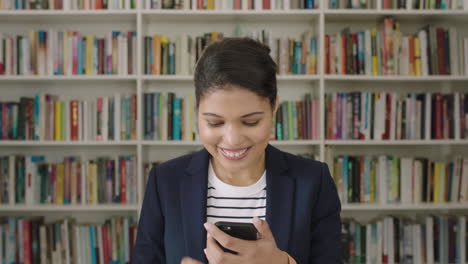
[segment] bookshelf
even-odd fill
[[[102,35],[113,30],[137,32],[137,62],[134,75],[108,75],[22,76],[0,75],[0,101],[19,101],[20,96],[31,96],[36,93],[63,94],[70,98],[88,99],[99,96],[111,96],[117,93],[137,95],[136,140],[82,141],[0,140],[0,156],[14,155],[45,155],[55,160],[62,155],[81,155],[93,157],[120,154],[137,156],[137,203],[124,205],[107,204],[93,205],[78,204],[72,205],[0,205],[0,216],[19,215],[41,215],[53,218],[58,214],[70,215],[80,220],[88,220],[89,216],[81,217],[91,212],[104,216],[123,214],[138,218],[144,192],[144,163],[167,160],[200,149],[200,141],[165,141],[144,139],[143,104],[143,94],[151,92],[173,93],[183,96],[193,93],[193,76],[189,74],[181,75],[156,75],[144,74],[144,37],[159,34],[174,38],[182,34],[201,35],[206,32],[224,32],[226,36],[234,36],[237,24],[241,25],[243,31],[269,29],[274,37],[285,35],[298,38],[304,31],[309,30],[318,38],[317,75],[278,75],[279,96],[284,100],[300,100],[307,92],[319,99],[318,140],[273,140],[272,145],[293,153],[312,153],[322,162],[339,155],[372,155],[377,154],[421,156],[437,160],[458,155],[468,158],[468,139],[416,140],[334,140],[326,138],[325,123],[325,94],[331,92],[349,92],[353,91],[372,92],[390,91],[407,92],[458,92],[468,94],[468,75],[394,76],[348,75],[325,74],[325,35],[337,33],[346,26],[350,27],[352,32],[376,27],[384,17],[391,16],[400,21],[402,32],[412,33],[428,23],[448,27],[455,27],[460,35],[468,38],[468,30],[465,26],[468,21],[468,6],[463,10],[385,10],[378,3],[376,9],[328,9],[326,0],[321,0],[319,9],[307,10],[150,10],[138,5],[136,9],[130,10],[0,10],[0,33],[20,34],[27,35],[31,29],[78,30],[84,34]],[[343,216],[366,216],[401,214],[411,217],[430,214],[468,214],[468,202],[462,203],[424,203],[403,205],[397,204],[343,204]]]

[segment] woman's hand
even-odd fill
[[[232,263],[259,264],[288,264],[288,257],[286,253],[278,249],[275,240],[267,222],[262,220],[254,216],[253,223],[258,232],[258,240],[254,241],[248,241],[239,239],[228,235],[211,223],[206,223],[205,227],[207,231],[207,248],[205,249],[205,253],[210,264],[228,264]],[[229,249],[238,253],[237,255],[226,252],[215,242],[217,241],[225,248]]]
[[[192,258],[188,257],[184,257],[181,262],[181,264],[203,264],[203,263]]]

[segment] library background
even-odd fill
[[[342,203],[342,237],[345,263],[466,263],[468,199],[468,23],[468,0],[141,0],[0,0],[0,263],[130,263],[147,175],[152,165],[200,149],[195,127],[193,81],[193,67],[205,45],[224,36],[248,36],[271,47],[271,55],[278,65],[278,84],[281,103],[271,134],[271,144],[283,150],[329,163]]]

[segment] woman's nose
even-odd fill
[[[230,147],[233,147],[240,146],[243,140],[242,131],[239,127],[233,126],[227,126],[224,132],[223,138],[225,142],[225,143],[229,144]]]

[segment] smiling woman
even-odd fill
[[[134,263],[255,263],[341,263],[340,224],[340,213],[341,207],[335,187],[326,164],[296,156],[279,150],[268,144],[273,119],[278,107],[276,79],[276,66],[269,54],[269,48],[249,38],[227,38],[212,43],[204,51],[196,66],[195,78],[196,107],[200,139],[204,146],[199,152],[181,157],[161,164],[151,170],[141,213],[133,259]],[[242,240],[228,235],[212,224],[219,221],[227,222],[253,223],[258,232],[256,241]],[[223,247],[232,251],[226,253]]]

